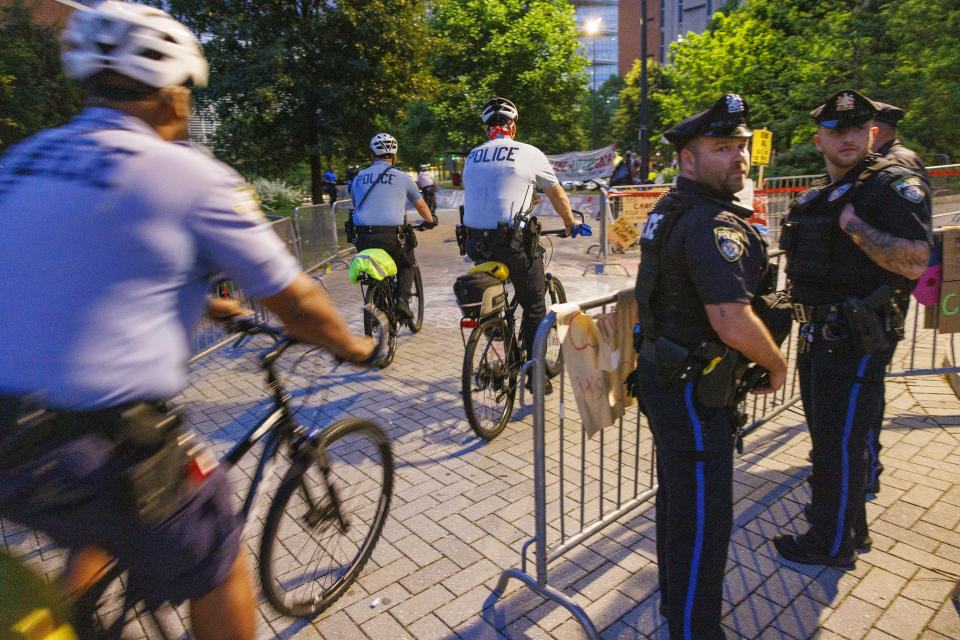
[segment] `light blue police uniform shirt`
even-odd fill
[[[0,258],[5,272],[0,281],[0,326],[5,334],[0,344],[0,393],[38,393],[40,401],[59,408],[104,408],[128,401],[169,398],[186,386],[186,366],[193,332],[205,310],[211,275],[223,272],[253,298],[275,295],[292,283],[301,270],[261,213],[256,194],[235,171],[194,147],[163,141],[147,124],[132,116],[106,108],[89,108],[64,127],[43,131],[10,150],[0,161],[0,208],[5,222],[0,237]]]
[[[350,192],[355,207],[354,224],[358,226],[385,226],[406,224],[406,202],[413,203],[422,199],[419,189],[413,179],[406,173],[394,167],[384,160],[377,160],[369,167],[358,173],[352,183]]]
[[[501,220],[512,227],[515,215],[530,208],[536,185],[544,190],[560,183],[545,155],[534,146],[500,135],[471,151],[466,160],[463,174],[464,196],[464,225],[478,229],[495,229]]]

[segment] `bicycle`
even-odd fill
[[[264,479],[276,480],[274,471],[279,455],[291,462],[270,502],[259,546],[258,569],[261,586],[268,601],[280,613],[295,617],[313,616],[327,609],[349,589],[371,556],[386,520],[393,489],[393,455],[387,434],[373,421],[351,418],[323,427],[296,424],[290,396],[284,389],[275,367],[277,361],[296,341],[277,328],[245,318],[235,318],[232,325],[240,332],[235,347],[249,336],[262,333],[275,339],[268,352],[260,358],[274,406],[219,462],[233,468],[260,440],[264,442],[263,456],[259,459],[240,514],[248,527],[260,497],[269,495],[269,489],[259,490]],[[144,612],[138,595],[123,589],[125,569],[115,562],[76,602],[74,624],[81,639],[120,638],[125,626],[133,622],[128,616]],[[161,637],[168,637],[154,610],[147,611]],[[115,597],[120,590],[125,590],[120,608],[115,607]]]
[[[422,328],[424,309],[424,290],[419,265],[415,263],[413,287],[409,300],[409,307],[414,319],[401,320],[395,308],[399,299],[398,282],[396,275],[396,265],[386,252],[378,255],[381,262],[389,261],[384,268],[369,258],[372,251],[383,251],[369,249],[359,252],[353,261],[357,266],[351,268],[351,272],[356,271],[357,282],[361,285],[361,291],[365,306],[369,305],[384,315],[387,319],[388,333],[386,337],[386,352],[380,363],[381,368],[388,366],[393,360],[396,349],[396,339],[402,322],[415,334]],[[379,339],[375,332],[378,328],[372,318],[365,316],[364,329],[366,335]],[[402,225],[403,229],[410,229],[420,232],[433,227],[424,224],[416,225]]]
[[[465,313],[460,323],[462,336],[464,329],[471,329],[469,337],[464,339],[465,349],[461,381],[461,391],[467,421],[478,437],[489,442],[503,431],[512,412],[519,378],[523,367],[523,348],[515,316],[519,303],[514,292],[508,304],[505,285],[503,281],[483,293],[483,300],[478,308]],[[549,334],[545,366],[548,377],[556,376],[562,369],[562,356],[558,334],[555,326]],[[548,306],[567,302],[565,290],[560,279],[547,271],[545,300]],[[566,237],[565,229],[541,231],[540,235]],[[589,236],[589,228],[582,224],[581,233]],[[578,214],[583,222],[583,212],[574,210]],[[526,217],[518,214],[517,219]]]

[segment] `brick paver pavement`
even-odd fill
[[[331,611],[309,622],[281,617],[265,603],[260,604],[259,638],[333,638],[386,639],[577,638],[586,637],[566,609],[544,600],[513,580],[505,596],[490,607],[490,593],[503,569],[520,566],[519,548],[533,533],[531,409],[518,408],[504,433],[491,443],[479,442],[465,421],[459,396],[462,344],[451,283],[465,267],[452,239],[454,211],[444,211],[439,229],[420,235],[419,255],[426,291],[426,319],[419,335],[401,331],[395,363],[383,371],[356,371],[344,366],[331,373],[331,363],[321,355],[305,357],[300,366],[325,374],[308,394],[296,393],[298,400],[320,404],[324,421],[346,416],[372,417],[389,431],[397,458],[396,486],[389,518],[372,560],[356,584]],[[874,545],[850,572],[781,562],[769,540],[776,532],[803,530],[809,443],[801,411],[791,408],[753,434],[735,467],[735,528],[730,551],[724,606],[727,637],[797,640],[808,638],[935,640],[960,637],[960,618],[949,596],[960,574],[960,405],[943,379],[931,376],[888,381],[882,491],[867,505]],[[656,607],[659,601],[651,503],[551,565],[550,583],[585,608],[605,638],[666,638],[666,629]],[[192,368],[191,386],[180,399],[194,424],[221,452],[256,420],[266,401],[253,345],[218,352]],[[593,260],[583,252],[591,240],[553,240],[556,252],[551,269],[562,278],[570,300],[583,300],[632,285],[632,278],[581,272]],[[38,571],[52,576],[62,568],[63,554],[47,540],[12,523],[1,523],[4,545]],[[356,328],[359,324],[360,289],[350,285],[342,269],[323,276],[331,297]],[[576,529],[579,470],[571,467],[565,481],[565,524]],[[616,484],[607,475],[603,497],[588,477],[584,498],[592,514]],[[598,449],[597,438],[587,443],[588,456],[601,452],[609,475],[617,466],[609,435],[606,449]],[[233,473],[238,502],[254,462],[252,458]],[[558,442],[557,411],[548,408],[548,442]],[[260,524],[252,525],[248,547],[256,549]],[[580,446],[567,427],[563,449]],[[557,535],[560,517],[551,520],[551,535]],[[638,457],[649,457],[644,435]],[[634,274],[637,255],[624,260]]]

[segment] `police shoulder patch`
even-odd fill
[[[820,189],[812,188],[806,190],[799,194],[796,201],[800,204],[804,204],[812,199],[820,193]]]
[[[918,203],[922,201],[925,196],[922,183],[919,177],[915,176],[907,176],[891,184],[895,191],[903,198],[913,203]]]
[[[729,262],[736,262],[742,257],[744,249],[744,237],[741,231],[726,227],[716,227],[714,231],[716,247],[725,260]]]
[[[828,201],[832,202],[842,196],[851,188],[852,184],[850,183],[846,183],[835,187],[828,197]]]
[[[264,218],[263,214],[260,208],[260,199],[255,189],[250,186],[244,186],[233,189],[231,196],[231,206],[234,212],[241,216],[255,218],[259,220]]]

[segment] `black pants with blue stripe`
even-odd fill
[[[868,434],[882,421],[884,406],[884,372],[893,355],[893,348],[868,355],[856,354],[849,340],[834,342],[817,341],[798,357],[798,372],[804,410],[812,442],[811,458],[813,470],[810,480],[812,494],[808,538],[818,551],[831,555],[846,554],[852,550],[857,540],[867,534],[864,494],[866,475]]]
[[[730,409],[706,409],[695,401],[692,383],[667,386],[657,380],[654,365],[641,357],[638,362],[640,390],[656,445],[658,485],[656,504],[656,537],[661,598],[668,622],[670,640],[721,640],[726,637],[720,624],[723,585],[732,521],[733,425]]]

